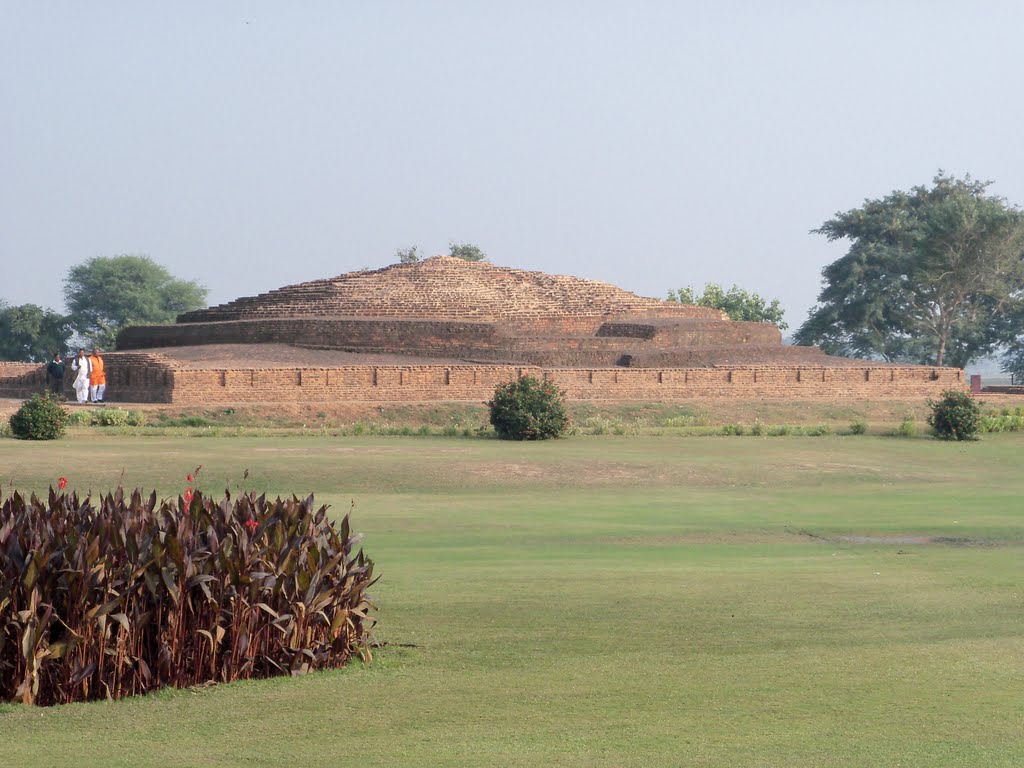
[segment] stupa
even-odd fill
[[[183,403],[360,400],[486,400],[497,383],[528,374],[554,380],[571,398],[636,400],[717,397],[765,398],[878,397],[922,397],[964,383],[961,370],[829,357],[815,347],[784,346],[779,328],[766,323],[732,321],[718,310],[642,297],[604,282],[440,257],[292,285],[179,316],[175,324],[126,328],[118,337],[118,352],[107,356],[110,397]]]

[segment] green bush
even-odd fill
[[[1017,432],[1024,431],[1024,408],[1019,407],[1015,409],[1004,408],[1000,411],[994,410],[981,416],[979,424],[979,431],[983,433],[1002,432]]]
[[[980,406],[968,392],[960,390],[946,390],[938,401],[929,400],[928,404],[931,410],[927,420],[938,438],[950,440],[975,440],[981,424]]]
[[[859,419],[850,424],[850,433],[854,435],[862,435],[867,433],[868,425],[864,420]]]
[[[373,582],[373,563],[358,548],[359,537],[350,535],[348,515],[335,526],[324,507],[315,508],[313,498],[269,501],[250,493],[218,502],[187,489],[183,498],[158,503],[155,492],[145,499],[138,490],[127,496],[121,488],[99,500],[51,490],[46,502],[12,493],[0,509],[0,700],[42,705],[130,696],[165,687],[188,687],[210,682],[300,674],[313,669],[343,666],[356,652],[369,658],[368,631],[374,622],[366,590]]]
[[[722,426],[719,432],[724,436],[741,436],[745,434],[745,427],[741,424],[727,424]]]
[[[901,437],[912,437],[916,436],[918,431],[914,419],[910,417],[905,417],[895,431],[894,435]]]
[[[67,426],[87,426],[92,424],[93,412],[88,409],[79,409],[77,408],[68,414]]]
[[[526,440],[540,440],[561,437],[568,429],[571,423],[564,402],[564,394],[550,381],[539,381],[529,375],[497,386],[492,400],[487,403],[490,414],[490,421],[499,437],[503,439]]]
[[[139,411],[130,411],[118,408],[101,408],[92,412],[92,424],[99,426],[142,426],[145,422],[145,417],[143,413]]]
[[[817,436],[828,436],[833,434],[833,431],[830,425],[824,424],[805,427],[804,434],[807,436],[819,437]]]
[[[64,435],[69,415],[65,408],[48,394],[34,396],[23,404],[16,413],[11,416],[9,421],[12,434],[17,438],[32,440],[51,440],[60,438]]]
[[[621,434],[625,434],[625,427],[620,420],[597,415],[588,417],[584,420],[581,426],[581,430],[584,434],[599,435],[605,435],[610,433]]]

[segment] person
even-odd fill
[[[77,357],[72,363],[72,370],[76,371],[76,377],[73,383],[77,401],[80,405],[88,402],[90,383],[90,363],[84,349],[80,348]]]
[[[104,362],[99,353],[98,349],[94,348],[92,354],[89,358],[90,368],[89,381],[90,385],[89,389],[90,399],[93,403],[101,403],[104,401],[106,385],[106,380],[104,368]]]
[[[59,397],[62,395],[64,378],[66,369],[65,364],[59,352],[54,352],[53,358],[46,368],[49,385],[49,389],[52,394]]]

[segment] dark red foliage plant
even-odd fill
[[[251,493],[216,501],[195,491],[188,500],[158,502],[155,493],[146,498],[137,489],[127,497],[121,488],[98,500],[50,490],[46,502],[14,493],[0,506],[0,700],[43,705],[99,699],[118,699],[167,686],[186,687],[209,682],[265,677],[342,666],[356,653],[369,661],[368,633],[375,620],[366,590],[374,583],[373,564],[358,547],[362,537],[350,534],[348,514],[335,525],[324,506],[315,508],[313,497],[270,500]]]

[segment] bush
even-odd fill
[[[938,401],[929,400],[928,404],[931,410],[927,420],[938,438],[950,440],[974,440],[981,425],[980,407],[970,394],[961,390],[946,390]]]
[[[67,426],[90,426],[93,422],[93,411],[86,409],[75,409],[68,414]]]
[[[140,411],[130,411],[119,408],[108,408],[95,409],[92,413],[92,418],[91,423],[100,426],[142,426],[145,422],[145,415]]]
[[[895,431],[894,435],[901,437],[913,437],[917,435],[917,427],[914,419],[910,417],[905,417]]]
[[[14,436],[21,439],[36,440],[51,440],[60,438],[64,435],[69,415],[67,410],[48,394],[34,396],[23,404],[16,413],[10,417],[10,428]]]
[[[218,502],[187,489],[185,498],[157,503],[155,492],[146,499],[137,490],[127,498],[121,488],[97,500],[51,491],[46,502],[13,494],[0,509],[0,700],[45,705],[134,695],[167,686],[186,687],[210,682],[265,677],[344,665],[354,652],[369,658],[367,636],[373,607],[364,592],[372,583],[373,563],[357,548],[359,537],[350,535],[348,515],[336,526],[328,519],[326,507],[315,508],[313,498],[270,501],[250,493]]]
[[[515,381],[497,386],[492,400],[487,403],[490,413],[490,421],[499,437],[503,439],[526,440],[540,440],[560,437],[569,429],[570,421],[564,404],[564,394],[550,381],[540,381],[528,375]]]
[[[1000,432],[1017,432],[1024,431],[1024,408],[1019,407],[1015,409],[1004,408],[1000,411],[995,410],[981,416],[979,424],[979,431],[983,433]]]
[[[868,425],[864,420],[857,420],[850,424],[850,433],[854,435],[862,435],[867,433]]]

